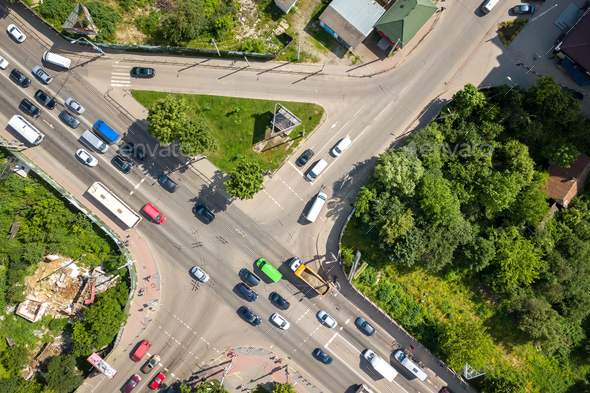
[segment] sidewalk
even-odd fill
[[[224,387],[227,391],[246,389],[254,390],[257,385],[262,385],[271,391],[274,384],[279,383],[283,384],[288,382],[294,385],[294,389],[301,393],[322,393],[321,389],[308,379],[309,378],[292,367],[288,358],[283,358],[279,363],[280,356],[265,348],[255,347],[237,347],[232,351],[223,352],[212,364],[204,365],[194,381],[189,382],[194,387],[199,385],[205,376],[207,380],[214,379],[221,380],[226,369],[231,363],[231,366],[224,379]],[[232,352],[238,355],[232,358]]]

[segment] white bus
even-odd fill
[[[395,351],[394,357],[408,370],[413,374],[420,380],[423,381],[427,378],[427,374],[418,366],[414,362],[410,360],[402,350]]]
[[[86,191],[91,195],[107,209],[112,213],[129,228],[133,228],[141,221],[142,217],[121,200],[120,198],[113,193],[100,182],[96,182]]]
[[[41,133],[31,124],[20,115],[14,115],[9,121],[8,125],[21,135],[24,139],[32,145],[39,145],[44,139],[45,135]]]

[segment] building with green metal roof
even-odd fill
[[[403,48],[419,31],[430,18],[439,9],[429,0],[398,0],[380,19],[375,26],[380,35],[387,38],[394,47]]]

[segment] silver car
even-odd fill
[[[33,75],[34,75],[44,83],[49,84],[53,79],[46,71],[39,66],[35,66],[32,71]]]
[[[322,310],[320,310],[317,314],[317,316],[324,324],[330,328],[334,328],[337,326],[337,322],[326,312]]]
[[[71,97],[69,97],[65,102],[65,103],[70,109],[76,113],[76,114],[81,115],[85,112],[85,108],[82,106],[76,101]]]
[[[0,55],[0,69],[4,70],[8,67],[9,63],[9,62],[2,57]]]
[[[84,149],[79,149],[76,154],[76,155],[80,161],[81,161],[85,164],[90,167],[94,167],[98,164],[98,160],[95,158],[89,153]]]

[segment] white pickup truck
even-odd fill
[[[370,349],[365,349],[362,353],[366,360],[369,361],[375,370],[391,383],[398,374],[398,372],[385,360],[381,358]]]

